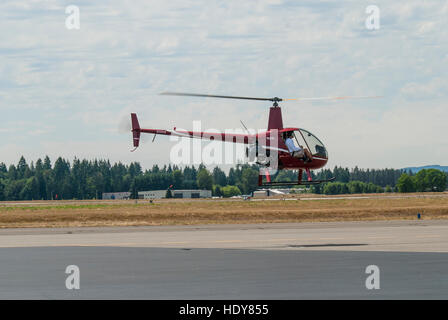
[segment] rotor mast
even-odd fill
[[[271,99],[272,102],[273,100],[273,105],[270,109],[269,115],[268,126],[267,130],[270,130],[275,129],[279,130],[283,129],[283,125],[281,109],[278,104],[278,102],[283,100],[280,98],[276,97]]]

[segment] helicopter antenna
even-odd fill
[[[241,119],[240,122],[244,128],[247,134],[248,133],[249,133],[248,129],[247,128]]]

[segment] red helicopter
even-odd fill
[[[134,152],[138,147],[141,133],[154,134],[153,142],[156,135],[171,135],[183,137],[217,140],[236,143],[242,143],[246,145],[246,157],[256,162],[264,171],[260,170],[258,181],[258,186],[287,185],[310,185],[333,181],[334,178],[326,180],[312,180],[311,171],[324,167],[328,161],[328,153],[323,143],[314,135],[305,129],[289,127],[284,129],[282,115],[278,102],[292,100],[304,101],[309,100],[339,100],[353,98],[377,98],[375,97],[333,97],[296,99],[266,98],[261,98],[215,95],[171,92],[165,92],[160,95],[200,97],[234,99],[269,101],[273,102],[269,115],[268,126],[266,131],[254,134],[216,133],[186,131],[182,130],[145,129],[140,127],[136,113],[131,113]],[[293,182],[271,182],[271,174],[272,162],[275,162],[275,170],[298,170],[297,180]],[[305,150],[310,157],[297,157],[286,145],[285,141],[287,137],[292,139],[295,145]],[[307,174],[307,180],[302,180],[304,170]],[[266,178],[263,183],[263,174]]]

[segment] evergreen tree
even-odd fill
[[[137,180],[133,179],[130,187],[130,194],[131,192],[130,198],[133,199],[138,199],[138,191],[136,183],[136,181]]]
[[[25,173],[29,168],[27,163],[26,162],[25,158],[22,155],[18,163],[17,168],[17,175],[18,179],[26,178],[25,177]]]
[[[197,186],[202,190],[212,190],[213,183],[213,179],[211,174],[204,167],[198,172],[197,177]]]
[[[176,189],[182,189],[183,187],[183,182],[184,178],[182,173],[181,170],[175,170],[173,171],[172,172],[172,176],[173,184]]]
[[[249,194],[251,193],[258,188],[258,171],[247,167],[242,170],[241,179],[242,186],[242,190],[245,194]]]
[[[47,155],[44,159],[44,170],[51,170],[52,168],[51,162],[49,157]]]
[[[5,199],[5,195],[4,191],[5,187],[1,179],[0,180],[0,201],[4,201]]]
[[[225,186],[227,183],[227,178],[224,172],[219,167],[215,167],[213,170],[213,180],[214,184],[222,186]]]
[[[213,188],[213,196],[219,197],[223,196],[222,189],[223,188],[219,185],[214,185]]]
[[[18,179],[19,178],[17,170],[15,166],[11,164],[9,167],[8,171],[8,175],[7,176],[9,180],[14,181]]]

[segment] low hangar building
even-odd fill
[[[210,190],[171,190],[172,196],[174,198],[211,198],[212,194]],[[152,191],[144,191],[138,192],[139,198],[140,199],[156,199],[165,198],[167,190],[154,190]]]
[[[173,198],[211,198],[212,194],[210,190],[171,190]],[[165,198],[167,190],[154,190],[150,191],[142,191],[138,192],[138,199],[158,199]],[[102,199],[107,200],[119,200],[130,199],[130,192],[115,192],[111,193],[102,193]]]

